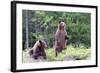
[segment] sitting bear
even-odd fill
[[[58,28],[55,34],[55,40],[54,49],[55,47],[56,57],[57,55],[57,54],[63,50],[64,49],[65,49],[67,42],[68,37],[67,34],[66,30],[66,26],[65,22],[61,21],[60,21],[58,25]]]
[[[30,56],[31,56],[35,59],[38,59],[41,55],[45,60],[46,58],[45,48],[47,48],[47,46],[45,42],[41,40],[40,40],[36,41],[36,42],[33,47],[29,52]]]

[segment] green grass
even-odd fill
[[[57,57],[55,56],[55,52],[53,48],[50,48],[46,50],[47,57],[47,61],[57,61],[70,60],[85,60],[90,59],[91,55],[91,50],[89,47],[88,49],[84,47],[76,48],[71,47],[73,46],[68,46],[67,48],[60,53],[59,53]]]
[[[46,49],[46,51],[47,59],[45,60],[42,61],[68,61],[81,60],[86,60],[91,59],[91,49],[90,48],[86,48],[83,46],[82,46],[78,48],[74,48],[73,46],[69,45],[70,46],[66,46],[68,47],[60,53],[59,53],[57,57],[56,57],[54,48],[52,48]],[[40,62],[37,60],[35,60],[29,56],[29,49],[27,49],[23,51],[23,62],[25,63],[29,62],[27,63],[36,62]]]

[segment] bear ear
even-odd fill
[[[59,21],[59,25],[61,22],[62,21]]]
[[[40,45],[42,42],[40,39],[39,41]]]
[[[60,21],[59,19],[59,25],[61,22],[65,22],[64,21],[62,18]]]

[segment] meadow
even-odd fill
[[[34,62],[32,63],[37,62],[41,62],[39,61],[43,62],[47,62],[51,61],[49,62],[54,61],[69,61],[82,60],[87,60],[91,59],[91,49],[89,48],[87,48],[83,46],[76,48],[72,47],[74,46],[68,45],[70,46],[66,46],[68,47],[60,53],[59,53],[57,57],[55,56],[55,52],[53,48],[46,49],[46,51],[47,59],[45,60],[41,59],[35,60],[31,57],[30,57],[28,52],[29,52],[30,49],[27,49],[23,51],[23,62],[26,63],[30,63]]]

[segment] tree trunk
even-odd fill
[[[28,33],[28,11],[26,9],[26,18],[25,22],[26,26],[26,48],[29,48],[29,44]]]

